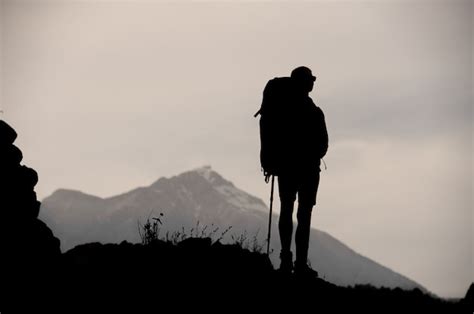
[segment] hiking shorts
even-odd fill
[[[280,200],[283,202],[294,202],[296,199],[297,194],[298,196],[298,204],[313,206],[316,204],[316,199],[320,178],[320,169],[319,168],[308,169],[301,171],[289,171],[282,173],[278,176],[278,181]]]

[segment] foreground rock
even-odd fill
[[[54,272],[60,257],[60,242],[53,234],[46,224],[37,218],[41,204],[37,199],[34,188],[38,181],[38,176],[35,170],[21,164],[23,157],[21,150],[13,144],[18,135],[13,128],[0,119],[0,257],[0,273],[2,292],[1,304],[13,304],[13,296],[40,293],[45,286],[48,279]]]
[[[108,307],[135,306],[140,309],[155,310],[162,306],[172,306],[176,309],[203,309],[219,306],[222,311],[245,308],[250,309],[262,308],[278,310],[282,307],[301,308],[325,311],[354,310],[385,312],[409,312],[414,311],[452,313],[461,313],[467,308],[459,302],[448,302],[424,293],[419,289],[408,291],[400,289],[376,288],[370,286],[340,287],[318,278],[305,278],[281,275],[274,268],[266,255],[244,249],[237,245],[225,245],[207,238],[189,238],[177,244],[164,241],[156,241],[148,245],[132,244],[124,241],[120,244],[109,244],[91,243],[78,246],[64,254],[62,260],[62,276],[57,285],[68,292],[60,298],[70,304],[94,302]]]

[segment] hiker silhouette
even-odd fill
[[[287,273],[293,272],[298,275],[309,275],[317,277],[317,272],[309,267],[307,261],[312,210],[316,202],[316,197],[320,179],[320,161],[326,154],[328,147],[328,135],[323,111],[315,105],[309,94],[313,89],[316,78],[308,67],[302,66],[294,69],[289,77],[281,77],[270,80],[264,88],[262,106],[255,116],[260,115],[260,133],[261,145],[260,158],[263,171],[267,182],[270,176],[277,176],[281,206],[280,218],[278,224],[281,244],[280,261],[280,271]],[[296,253],[296,259],[293,266],[293,255],[291,248],[293,229],[293,219],[294,203],[298,195],[297,226],[295,235]]]

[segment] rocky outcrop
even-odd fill
[[[23,155],[20,149],[13,144],[17,137],[15,130],[4,121],[0,119],[0,247],[1,257],[0,261],[2,284],[11,294],[6,295],[15,296],[20,291],[31,289],[38,283],[46,279],[53,270],[60,257],[60,243],[46,224],[38,219],[40,205],[34,189],[38,181],[38,175],[36,171],[22,164]]]
[[[465,307],[468,312],[469,310],[469,313],[474,313],[474,281],[470,286],[464,298],[461,302]]]

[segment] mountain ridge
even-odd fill
[[[169,178],[161,177],[148,186],[140,187],[118,195],[103,199],[77,191],[59,190],[51,195],[56,198],[44,198],[42,212],[45,219],[62,241],[63,249],[69,249],[78,244],[96,241],[117,243],[123,241],[139,242],[137,226],[138,220],[164,213],[164,221],[163,232],[171,232],[182,228],[191,229],[199,222],[203,226],[218,226],[221,231],[231,226],[235,235],[245,233],[248,238],[254,236],[261,244],[265,241],[268,219],[268,209],[263,201],[239,189],[231,182],[226,180],[209,166],[203,166]],[[387,267],[359,254],[348,246],[323,231],[312,229],[310,247],[310,259],[314,267],[328,280],[336,284],[348,286],[356,284],[371,284],[375,286],[400,287],[404,289],[418,288],[427,291],[424,287]],[[271,244],[274,253],[279,251],[277,223],[273,223],[272,228],[273,237]],[[62,204],[69,204],[69,210],[79,211],[78,216],[67,217],[63,209],[57,208]],[[277,254],[271,254],[273,263],[278,264]],[[84,221],[82,226],[76,226],[76,219]],[[278,222],[278,215],[272,215],[273,222]],[[80,196],[85,196],[85,202],[81,203]],[[61,202],[54,200],[62,197],[66,198]],[[94,217],[86,220],[85,215]]]

